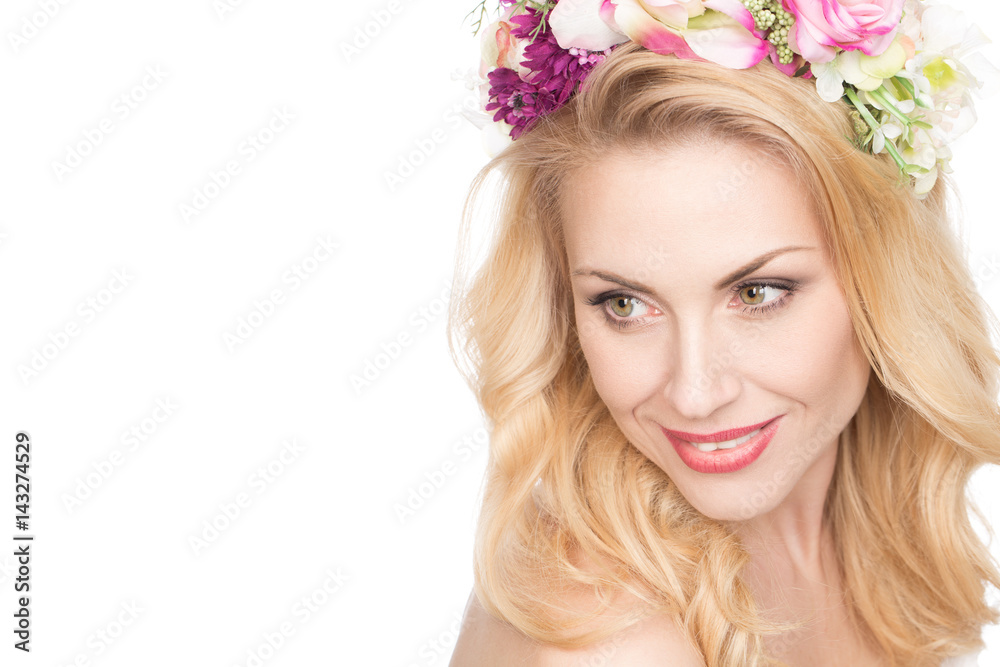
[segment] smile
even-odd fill
[[[742,437],[715,443],[709,442],[690,443],[703,452],[715,451],[717,449],[729,449],[734,448],[746,442],[759,433],[761,429],[757,429],[752,432]]]
[[[661,429],[685,464],[694,471],[705,473],[716,473],[735,472],[753,463],[763,452],[777,431],[780,423],[780,416],[768,421],[746,427],[704,435],[686,433]]]

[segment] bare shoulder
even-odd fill
[[[586,667],[601,665],[607,667],[621,666],[634,667],[705,667],[704,659],[670,618],[663,616],[651,616],[595,645],[584,649],[567,650],[539,642],[527,636],[485,610],[473,591],[467,605],[461,631],[449,667],[508,667],[512,665],[527,667]]]

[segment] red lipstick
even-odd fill
[[[778,429],[781,416],[754,425],[703,435],[661,429],[674,447],[682,461],[693,470],[704,473],[718,473],[735,472],[753,463],[765,449]],[[762,429],[754,437],[736,447],[728,449],[718,449],[708,452],[701,451],[692,443],[721,442],[744,436],[758,429]]]
[[[705,435],[663,429],[665,433],[672,435],[677,438],[690,442],[718,442],[735,439],[764,426],[777,418],[773,418],[767,421],[744,427],[736,428]]]

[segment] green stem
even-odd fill
[[[908,164],[899,153],[891,140],[886,139],[884,145],[886,149],[892,157],[900,169],[905,171]]]
[[[880,130],[880,125],[870,113],[864,103],[861,102],[853,88],[845,87],[845,94],[859,112],[865,121],[874,132]],[[884,144],[888,152],[901,170],[905,170],[907,164],[898,152],[891,140],[885,139]]]
[[[883,84],[879,88],[873,91],[868,91],[867,94],[884,106],[887,111],[903,123],[904,127],[909,128],[911,119],[901,112],[895,106],[883,92],[887,92]]]
[[[526,12],[529,5],[540,15],[539,23],[532,31],[529,35],[529,39],[533,41],[537,38],[538,34],[547,29],[547,20],[548,14],[554,7],[555,3],[548,0],[536,1],[538,0],[520,0],[517,4],[518,10],[515,10],[515,14]]]
[[[920,99],[912,82],[904,77],[895,76],[891,78],[898,85],[902,87],[906,91],[917,106],[924,108],[929,108],[929,106]]]
[[[845,94],[860,113],[862,117],[872,130],[880,129],[880,125],[870,113],[864,103],[861,102],[853,88],[845,87]]]
[[[473,20],[473,35],[478,34],[483,25],[483,21],[488,17],[488,11],[486,7],[486,0],[480,0],[482,1],[466,15],[466,18],[473,17],[478,11],[478,17]]]

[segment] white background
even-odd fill
[[[54,16],[38,20],[44,2],[8,0],[0,11],[0,156],[0,436],[2,456],[0,555],[0,664],[70,665],[252,665],[255,652],[269,665],[445,666],[472,582],[471,547],[485,454],[481,414],[448,354],[443,317],[463,198],[473,175],[487,160],[478,131],[456,114],[475,97],[450,75],[478,65],[478,46],[463,18],[474,2],[329,2],[246,0],[220,10],[214,0],[52,2]],[[965,203],[970,262],[984,274],[979,287],[998,310],[1000,283],[991,263],[1000,250],[995,203],[999,99],[980,104],[980,124],[957,146],[953,163]],[[13,442],[19,429],[32,436],[32,653],[24,656],[13,645]],[[973,491],[992,520],[1000,516],[996,470],[980,472]],[[225,341],[277,289],[282,299],[269,311],[237,346]],[[1000,34],[996,4],[961,1],[989,33]],[[53,167],[103,126],[101,141],[69,171]],[[405,516],[397,511],[420,486],[438,481],[420,507]],[[982,665],[1000,664],[1000,634],[993,633]],[[45,348],[50,355],[35,376],[18,372]],[[185,220],[181,205],[194,206],[197,192],[210,195],[203,210]],[[362,388],[351,381],[378,359],[381,367]],[[265,639],[289,629],[275,653]],[[240,169],[233,177],[218,176],[232,160]],[[249,149],[250,136],[270,143]]]

